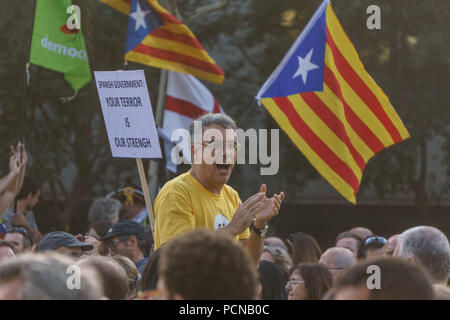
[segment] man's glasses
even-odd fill
[[[384,245],[386,244],[387,240],[386,238],[377,236],[371,236],[367,238],[364,243],[365,243],[365,246],[367,246],[373,243],[374,244],[376,243]]]
[[[227,147],[226,148],[226,150],[233,150],[233,148],[236,152],[239,148],[240,150],[241,145],[239,142],[235,141],[230,141],[225,143],[221,140],[212,140],[214,141],[206,142],[207,141],[202,142],[203,147],[204,146],[208,146],[212,147],[216,149],[223,149],[223,146]]]

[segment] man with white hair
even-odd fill
[[[320,258],[319,262],[327,267],[331,274],[333,278],[334,283],[338,277],[348,268],[355,264],[356,260],[352,252],[348,249],[340,247],[333,247],[328,249],[324,252]]]
[[[429,226],[418,226],[404,231],[400,236],[398,247],[394,254],[400,257],[406,257],[411,260],[424,266],[428,271],[432,279],[434,284],[446,284],[448,280],[450,271],[450,247],[448,239],[441,231],[436,228]]]

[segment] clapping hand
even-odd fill
[[[260,230],[264,228],[267,224],[269,220],[277,215],[285,196],[283,191],[279,194],[274,194],[273,197],[269,198],[266,196],[267,188],[265,184],[262,184],[260,188],[260,192],[264,193],[264,197],[262,200],[263,203],[262,208],[255,218],[255,227]]]

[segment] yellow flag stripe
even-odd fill
[[[353,172],[359,181],[362,179],[362,172],[350,153],[350,152],[346,144],[323,122],[309,106],[300,95],[292,95],[288,97],[295,109],[298,115],[323,142],[345,163],[346,163]]]
[[[166,50],[177,53],[181,53],[188,56],[210,63],[215,64],[215,61],[209,57],[205,50],[195,48],[191,46],[186,45],[179,42],[169,40],[158,37],[154,37],[150,34],[151,35],[146,36],[141,43],[150,47]]]
[[[167,69],[173,71],[193,75],[199,78],[221,84],[224,80],[224,76],[219,75],[203,71],[178,62],[169,62],[166,60],[150,56],[137,52],[129,51],[125,56],[125,60],[140,63],[154,67],[163,69]]]
[[[128,15],[130,10],[130,5],[124,1],[122,0],[100,0],[100,1],[109,6],[122,13],[126,15]]]
[[[262,98],[261,101],[268,111],[278,124],[282,130],[286,132],[286,133],[300,151],[304,154],[306,158],[317,171],[342,195],[349,201],[355,205],[356,201],[353,188],[345,181],[333,170],[328,165],[322,158],[317,155],[296,131],[291,124],[288,118],[271,98]]]
[[[341,120],[343,124],[348,136],[351,143],[354,147],[359,153],[362,157],[366,164],[374,155],[374,153],[360,137],[354,130],[348,121],[345,115],[344,107],[342,103],[339,99],[331,90],[325,83],[324,87],[322,92],[316,92],[317,95],[324,103],[335,116]]]
[[[356,94],[352,88],[342,76],[336,66],[330,49],[328,45],[326,45],[325,54],[325,63],[335,76],[340,86],[343,97],[349,106],[354,112],[369,128],[372,132],[382,143],[386,147],[392,145],[394,142],[391,136],[384,126],[360,97]]]
[[[330,5],[326,12],[326,16],[328,29],[336,45],[340,51],[356,73],[358,74],[361,79],[373,93],[380,103],[385,112],[399,132],[402,139],[406,139],[411,137],[397,113],[392,106],[388,98],[365,69],[354,46],[353,45],[346,34]]]

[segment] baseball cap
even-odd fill
[[[125,236],[133,235],[137,238],[141,240],[145,240],[145,233],[144,228],[142,225],[135,221],[131,220],[121,220],[116,223],[109,229],[107,234],[101,240],[105,240],[115,236],[122,236],[127,235]]]
[[[87,244],[78,240],[76,237],[68,233],[60,231],[55,231],[47,234],[40,240],[37,246],[36,251],[42,251],[55,250],[61,247],[80,247],[82,251],[88,251],[93,249],[93,245]]]

